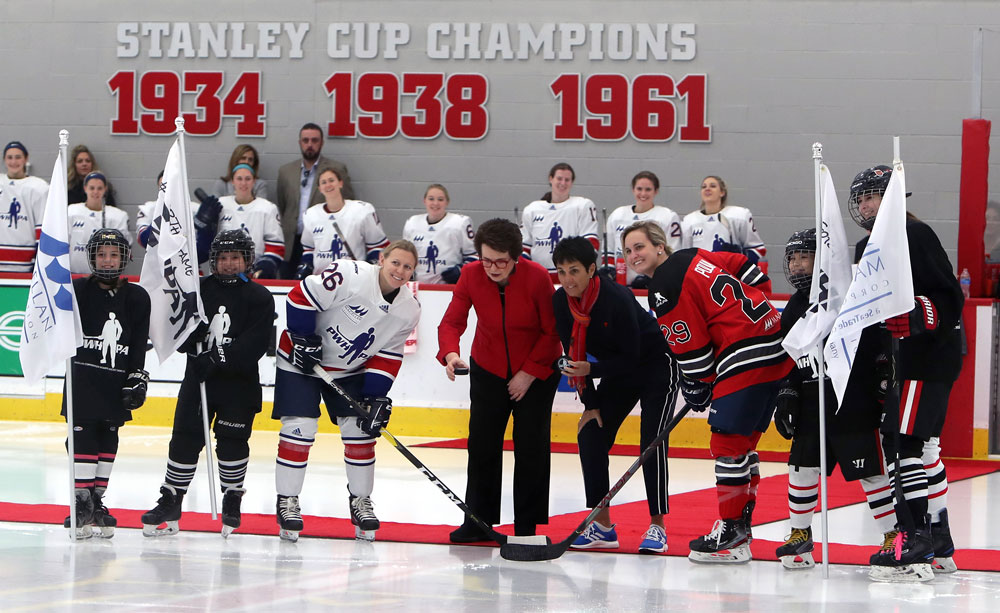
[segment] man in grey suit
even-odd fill
[[[299,131],[300,159],[281,166],[278,171],[277,190],[277,206],[281,214],[282,226],[286,248],[281,274],[282,278],[293,278],[302,253],[301,239],[303,212],[314,204],[324,202],[324,197],[318,190],[318,177],[325,169],[334,168],[343,180],[342,194],[345,199],[355,199],[348,171],[344,164],[320,155],[323,144],[323,132],[319,125],[307,122]]]

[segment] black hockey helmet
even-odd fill
[[[116,229],[108,228],[101,228],[93,233],[87,243],[87,251],[89,268],[93,276],[101,280],[114,281],[120,277],[131,260],[131,248],[128,241],[122,232]],[[117,267],[109,268],[103,267],[99,269],[97,260],[98,252],[104,246],[118,247],[120,257]]]
[[[241,277],[246,278],[245,276],[253,264],[255,255],[255,247],[252,238],[244,230],[227,230],[217,234],[210,247],[209,260],[211,274],[224,283],[234,283]],[[219,255],[227,252],[236,252],[242,255],[245,264],[244,270],[239,273],[228,275],[220,274],[217,267]]]
[[[871,231],[876,216],[866,217],[860,212],[860,203],[863,197],[870,194],[884,195],[891,177],[892,168],[885,165],[877,165],[858,173],[851,184],[848,205],[851,216],[858,225],[865,229]]]
[[[806,291],[810,289],[812,281],[812,267],[807,273],[799,270],[792,272],[790,265],[794,255],[810,254],[814,256],[817,250],[816,232],[814,228],[809,228],[794,233],[787,242],[784,255],[783,266],[786,279],[796,290]]]

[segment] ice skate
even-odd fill
[[[76,530],[75,539],[79,540],[91,538],[93,535],[93,530],[91,525],[94,515],[94,502],[90,489],[77,489],[75,493],[76,503]],[[71,518],[67,516],[64,521],[64,527],[68,529],[71,528]],[[72,540],[73,535],[69,535]]]
[[[99,530],[95,535],[101,538],[106,538],[111,539],[114,535],[115,529],[117,525],[117,521],[115,517],[111,515],[108,509],[104,504],[102,498],[102,494],[93,493],[94,511],[92,525]]]
[[[805,529],[793,528],[785,543],[777,548],[776,553],[785,568],[790,569],[800,569],[813,568],[815,564],[812,554],[814,547],[810,526]]]
[[[380,523],[373,511],[373,504],[369,496],[355,496],[349,492],[349,499],[351,514],[351,520],[355,527],[355,537],[360,540],[375,541],[375,533],[380,527]]]
[[[912,530],[903,529],[898,531],[890,548],[885,543],[879,552],[872,556],[869,576],[873,581],[897,583],[909,583],[931,581],[934,575],[931,563],[934,557],[933,547],[929,530],[925,528]]]
[[[707,535],[690,541],[689,560],[698,563],[745,563],[750,561],[751,555],[749,544],[749,531],[742,519],[721,519],[716,521],[711,532]]]
[[[951,573],[957,571],[957,566],[953,559],[955,548],[951,537],[947,509],[940,511],[939,522],[931,524],[931,534],[934,551],[934,560],[932,564],[934,573]]]
[[[276,515],[278,523],[280,527],[279,535],[281,539],[293,542],[297,541],[299,537],[299,532],[303,529],[304,525],[300,510],[298,496],[283,496],[279,494],[277,497],[276,510]]]
[[[222,503],[222,534],[223,538],[227,538],[235,529],[240,527],[241,521],[241,499],[245,492],[245,489],[239,488],[229,488],[225,491]]]
[[[178,492],[174,487],[164,484],[160,489],[161,496],[154,508],[142,515],[141,520],[143,524],[143,535],[149,537],[173,535],[179,532],[178,522],[181,516],[181,510],[184,492]],[[166,524],[162,529],[161,524]]]
[[[746,528],[748,543],[751,543],[753,539],[752,530],[752,517],[756,502],[752,500],[746,503],[741,513],[741,518],[743,521]]]

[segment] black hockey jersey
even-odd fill
[[[934,332],[915,335],[900,340],[900,374],[903,379],[931,381],[954,382],[957,378],[962,366],[960,321],[964,304],[964,297],[947,255],[937,236],[927,224],[908,216],[906,228],[913,282],[914,294],[925,296],[933,303],[939,318],[938,328]],[[863,333],[861,343],[866,342],[866,337],[881,336],[888,338],[887,333],[879,327],[868,327]],[[855,262],[859,261],[870,238],[866,236],[856,244]],[[860,364],[856,356],[854,364]]]
[[[136,284],[126,282],[112,290],[104,289],[93,276],[73,280],[74,290],[79,306],[83,335],[83,343],[72,360],[74,422],[107,421],[122,423],[131,419],[131,411],[125,410],[121,393],[129,372],[144,368],[147,347],[150,310],[150,300],[146,290]],[[65,416],[65,388],[64,384],[63,412]]]
[[[219,365],[206,381],[207,399],[211,407],[228,406],[250,409],[255,413],[260,411],[262,399],[258,363],[266,350],[275,318],[274,299],[267,289],[253,281],[223,284],[214,276],[202,278],[200,289],[208,323],[208,333],[202,347],[203,351],[222,346],[226,357],[225,364]],[[179,394],[179,403],[190,403],[196,406],[200,403],[200,389],[198,377],[193,374],[195,363],[190,355]]]

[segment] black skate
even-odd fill
[[[743,521],[747,531],[748,543],[752,542],[753,538],[752,531],[752,515],[755,508],[755,500],[752,500],[746,503],[741,513],[741,518]]]
[[[281,539],[293,542],[298,541],[299,533],[303,529],[304,525],[300,510],[298,496],[283,496],[279,494],[277,497],[276,510],[276,515],[278,523],[280,527],[279,535]]]
[[[380,523],[373,511],[373,504],[369,496],[355,496],[349,492],[349,499],[351,514],[351,520],[355,527],[356,539],[371,541],[375,541],[375,531],[380,528]]]
[[[812,553],[814,549],[811,527],[804,529],[793,528],[785,543],[777,548],[776,553],[785,568],[792,569],[800,569],[813,568],[815,564]]]
[[[891,547],[884,546],[877,554],[872,556],[869,576],[873,581],[900,583],[925,582],[933,579],[932,563],[934,552],[930,532],[926,527],[914,530],[900,529],[897,533]]]
[[[745,563],[750,561],[751,555],[749,544],[749,531],[741,517],[740,519],[721,519],[716,521],[711,532],[707,535],[690,541],[689,559],[694,562],[701,563]]]
[[[108,509],[103,502],[103,495],[96,492],[93,494],[94,508],[94,512],[92,524],[98,531],[94,536],[111,539],[114,535],[115,529],[117,525],[117,521],[115,517],[111,515]]]
[[[227,538],[237,528],[241,526],[241,500],[245,492],[244,488],[229,488],[225,491],[222,503],[222,537]]]
[[[178,522],[181,516],[182,501],[185,493],[176,491],[174,487],[164,484],[160,489],[161,496],[154,508],[142,515],[141,520],[143,524],[143,535],[151,537],[172,535],[179,532]],[[165,527],[159,528],[162,523]]]
[[[933,571],[936,573],[949,573],[957,571],[957,566],[953,559],[955,548],[950,533],[947,508],[940,512],[939,521],[931,524],[931,534],[934,552]]]
[[[76,527],[75,539],[71,533],[70,538],[76,540],[87,539],[93,537],[93,532],[91,524],[94,516],[94,501],[90,489],[75,489],[75,505]],[[71,528],[71,519],[68,515],[64,521],[64,528]]]

